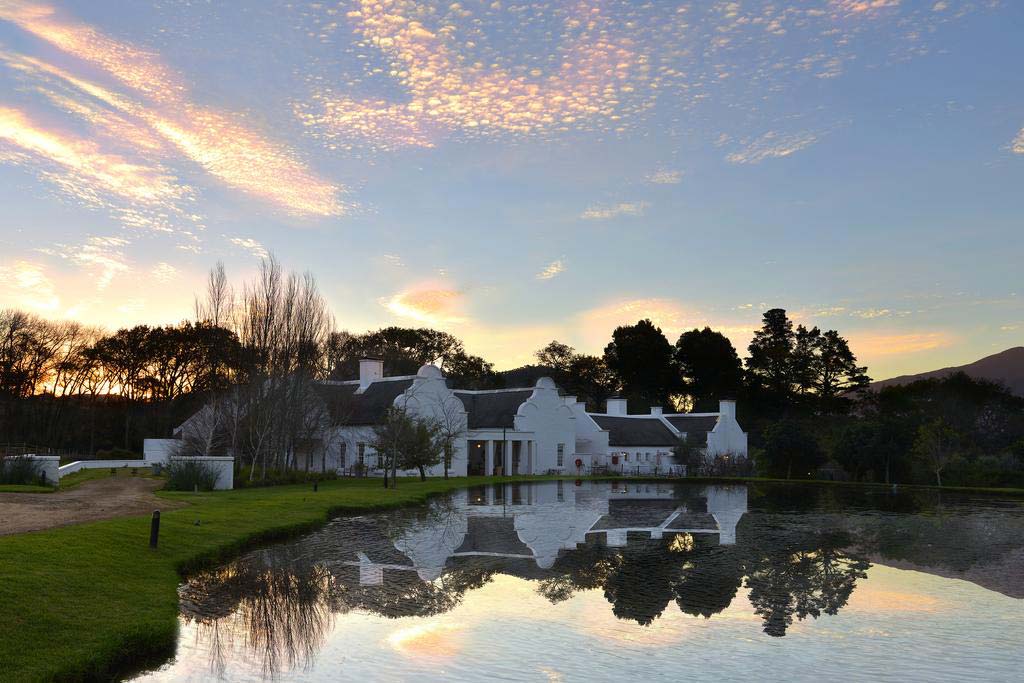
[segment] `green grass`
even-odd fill
[[[127,477],[134,476],[149,477],[153,476],[151,468],[124,468],[115,468],[115,474],[111,475],[111,468],[105,468],[83,469],[60,478],[60,489],[65,490],[70,489],[78,486],[85,482],[100,479],[108,479],[113,476],[120,477]],[[137,474],[132,474],[133,469],[137,470]]]
[[[187,507],[162,513],[159,549],[148,549],[150,516],[123,518],[0,538],[0,624],[4,624],[0,645],[3,681],[70,680],[104,680],[119,672],[157,661],[173,652],[177,626],[177,587],[182,573],[229,558],[248,546],[297,534],[322,524],[330,515],[348,511],[371,510],[423,502],[429,496],[464,486],[497,481],[493,478],[476,477],[447,480],[401,481],[397,489],[384,490],[379,479],[322,481],[316,494],[306,485],[201,493],[159,493],[164,498],[189,502]]]
[[[0,493],[47,493],[52,492],[56,489],[48,486],[21,484],[0,484]]]
[[[157,662],[174,652],[178,609],[176,588],[183,573],[227,559],[247,547],[300,533],[322,524],[330,515],[419,503],[429,496],[461,487],[510,479],[476,477],[422,482],[402,480],[397,489],[384,490],[379,479],[351,479],[321,482],[317,494],[307,485],[201,493],[159,492],[167,500],[185,501],[190,505],[162,513],[159,549],[148,549],[150,516],[117,519],[0,538],[0,659],[3,681],[68,680],[105,680],[117,673]],[[755,479],[687,479],[693,483],[737,483],[780,480]],[[110,475],[109,470],[94,470],[71,483]],[[1001,493],[1024,493],[1019,490],[992,490]],[[557,477],[522,478],[537,480]]]

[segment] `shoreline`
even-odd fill
[[[701,484],[791,484],[891,489],[892,485],[851,482],[716,477],[698,478],[526,475],[518,477],[475,477],[400,481],[398,489],[384,489],[380,479],[349,479],[320,481],[317,493],[308,484],[201,493],[157,492],[158,497],[187,504],[162,513],[159,549],[148,549],[149,515],[126,517],[0,537],[0,556],[5,558],[0,569],[0,617],[13,626],[12,636],[0,640],[0,661],[4,661],[10,680],[106,680],[158,667],[175,649],[178,627],[178,586],[185,575],[229,560],[251,548],[292,538],[322,526],[334,517],[422,504],[433,496],[474,485],[563,480],[619,480]],[[1006,489],[899,485],[897,489],[992,495],[1024,496],[1024,489]]]

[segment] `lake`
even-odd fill
[[[610,680],[953,680],[1020,681],[1024,649],[1024,500],[991,496],[805,484],[713,486],[671,482],[559,481],[469,488],[416,508],[338,519],[301,538],[249,552],[225,566],[193,576],[180,589],[180,635],[174,660],[136,680],[159,681],[512,680],[551,681]]]

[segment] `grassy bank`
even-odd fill
[[[182,573],[228,558],[249,545],[286,537],[313,528],[333,514],[420,503],[429,496],[469,485],[488,483],[496,479],[479,477],[421,482],[402,480],[397,490],[383,490],[380,480],[342,480],[321,482],[316,493],[307,485],[193,494],[161,492],[163,498],[186,501],[190,505],[163,513],[159,549],[148,549],[149,517],[125,518],[0,538],[0,676],[4,681],[109,679],[113,673],[159,660],[173,652],[178,610],[176,589]],[[688,479],[695,484],[781,481],[762,479]],[[1024,491],[971,489],[975,492],[1020,494]],[[842,482],[800,482],[835,486],[863,486]]]
[[[160,659],[173,651],[177,624],[177,586],[183,572],[230,557],[247,546],[297,533],[319,525],[330,515],[348,511],[371,510],[423,502],[428,496],[461,487],[495,480],[481,477],[444,480],[402,481],[397,489],[384,491],[379,480],[345,480],[321,482],[317,494],[305,485],[194,494],[162,492],[162,497],[187,501],[191,505],[162,513],[159,549],[148,549],[150,517],[123,518],[0,538],[0,624],[4,624],[0,647],[3,681],[68,680],[106,680],[117,671]]]
[[[52,492],[57,489],[52,488],[54,487],[27,484],[0,484],[0,493],[47,493]]]

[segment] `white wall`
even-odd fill
[[[414,417],[438,421],[448,432],[461,435],[455,441],[452,462],[449,472],[450,476],[466,476],[468,464],[467,446],[468,417],[463,402],[448,388],[441,370],[432,365],[424,365],[419,370],[411,386],[393,402],[396,407],[403,408]],[[427,476],[442,476],[444,472],[443,463],[427,469]]]
[[[234,458],[230,457],[197,457],[187,457],[175,458],[175,460],[193,462],[201,462],[217,471],[217,479],[214,488],[217,490],[228,490],[233,489],[233,476]]]
[[[168,459],[182,442],[177,439],[144,439],[144,459],[150,463],[166,463]]]
[[[735,401],[721,401],[719,418],[716,425],[712,431],[708,433],[708,440],[706,454],[709,458],[719,455],[730,454],[744,457],[748,456],[747,434],[742,430],[735,417]]]
[[[550,469],[560,469],[567,472],[575,472],[576,419],[572,410],[559,395],[554,381],[546,377],[542,377],[537,382],[532,394],[519,408],[514,420],[515,430],[526,432],[533,432],[535,439],[535,457],[534,472],[541,475]],[[557,444],[564,444],[564,459],[562,468],[557,467]]]
[[[599,466],[605,466],[609,464],[608,459],[609,447],[608,442],[609,432],[600,428],[597,424],[586,412],[586,404],[573,399],[570,403],[567,396],[566,402],[574,413],[576,438],[581,455],[580,456],[588,467]]]
[[[86,460],[82,461],[76,461],[60,467],[59,474],[62,477],[83,469],[137,468],[149,467],[152,463],[142,460]]]
[[[26,457],[36,462],[39,472],[45,479],[46,484],[53,486],[57,486],[60,477],[59,468],[59,456],[41,455],[27,455]]]

